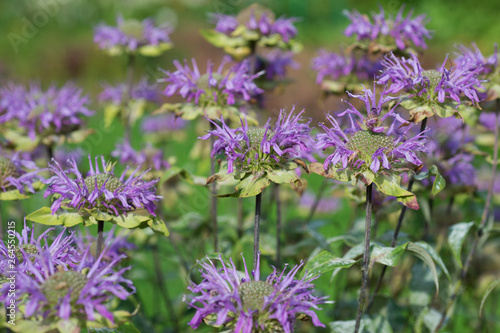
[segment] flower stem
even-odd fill
[[[103,235],[104,225],[104,221],[98,220],[97,242],[96,249],[96,260],[100,255],[102,251],[103,247]]]
[[[163,282],[161,267],[161,263],[159,255],[158,246],[157,244],[154,244],[152,248],[154,264],[155,268],[156,279],[160,293],[161,293],[165,306],[166,306],[169,317],[174,329],[174,332],[180,332],[180,328],[178,319],[171,299],[168,292],[168,288],[166,288]]]
[[[280,188],[279,184],[275,184],[275,195],[277,211],[277,220],[276,239],[277,243],[276,252],[276,266],[280,268],[281,256],[281,244],[282,222],[282,213],[280,195]]]
[[[459,279],[455,285],[453,293],[448,301],[446,306],[441,314],[441,319],[433,332],[438,332],[446,320],[447,314],[452,307],[455,301],[458,297],[463,283],[467,275],[470,265],[475,254],[480,240],[483,235],[485,226],[488,219],[493,193],[495,179],[498,160],[499,128],[498,124],[500,119],[500,99],[496,99],[496,112],[494,132],[494,138],[493,158],[490,181],[486,200],[479,227],[477,232],[471,249],[467,256],[467,257],[460,274]]]
[[[46,147],[47,151],[47,155],[48,155],[49,162],[51,162],[54,156],[53,151],[53,146],[51,145],[47,145]]]
[[[257,267],[258,254],[259,250],[259,234],[260,222],[261,210],[262,192],[256,195],[255,213],[254,228],[254,259],[253,264],[254,264],[253,268]]]
[[[123,111],[123,118],[124,132],[125,140],[129,142],[131,138],[131,126],[130,122],[131,116],[131,111],[129,107],[129,102],[131,98],[131,94],[133,87],[135,63],[135,55],[129,54],[128,56],[126,78],[126,93],[124,97],[123,105],[123,109],[128,108],[128,113]]]
[[[370,246],[371,226],[372,204],[372,192],[373,184],[371,184],[366,187],[366,206],[365,229],[365,233],[364,252],[363,256],[362,279],[362,283],[360,293],[354,333],[358,333],[360,328],[361,319],[366,299],[366,293],[368,286],[368,275],[370,256]]]
[[[395,247],[405,214],[407,210],[407,206],[402,206],[402,207],[394,233],[393,238],[391,242],[391,247]],[[373,304],[375,298],[379,291],[386,271],[388,266],[383,266],[382,270],[376,285],[375,289],[367,307],[367,311],[369,311]],[[413,186],[414,180],[414,174],[410,174],[407,190],[411,192]],[[420,133],[426,129],[427,119],[428,118],[424,118],[421,123]]]
[[[212,222],[213,237],[214,245],[214,251],[217,252],[219,251],[218,244],[218,232],[217,209],[217,197],[215,196],[216,188],[216,184],[214,181],[211,185],[211,190],[213,194],[211,198],[211,207],[210,211]],[[216,162],[215,158],[211,159],[210,170],[210,174],[213,175],[215,174],[215,166]],[[216,129],[214,124],[210,121],[210,130],[213,131]],[[212,134],[211,139],[211,146],[213,147],[215,142],[215,138]]]

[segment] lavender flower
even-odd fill
[[[156,171],[165,170],[170,168],[170,164],[164,159],[164,153],[160,150],[153,147],[149,144],[143,149],[141,151],[137,151],[133,149],[129,142],[126,141],[121,144],[117,144],[116,149],[112,153],[112,157],[120,157],[120,163],[139,166],[142,169],[152,169]]]
[[[69,162],[72,167],[67,170],[63,170],[58,162],[54,161],[48,166],[54,175],[46,181],[48,186],[45,193],[45,198],[52,194],[58,194],[59,196],[52,204],[51,208],[53,214],[60,208],[63,203],[71,207],[78,209],[95,209],[112,214],[119,215],[141,208],[145,208],[150,214],[154,215],[155,205],[155,201],[159,201],[162,197],[155,195],[155,185],[158,181],[158,178],[147,182],[142,179],[146,171],[137,176],[138,168],[125,179],[128,168],[124,171],[120,177],[115,176],[112,167],[106,165],[104,157],[101,157],[102,172],[99,168],[98,157],[95,158],[95,168],[89,155],[90,171],[85,178],[82,176],[74,159]],[[69,178],[67,173],[73,173],[76,177],[76,179]]]
[[[11,84],[4,88],[0,89],[0,123],[4,123],[10,121],[15,121],[28,132],[30,139],[34,140],[37,134],[41,135],[58,134],[67,134],[78,128],[84,124],[81,116],[90,116],[95,113],[87,108],[89,100],[86,96],[82,96],[82,90],[69,83],[59,89],[52,85],[47,91],[43,91],[38,83],[32,83],[28,88],[18,85]]]
[[[132,87],[130,94],[130,98],[137,100],[142,99],[152,103],[159,104],[161,101],[160,95],[157,89],[157,84],[149,84],[146,79],[142,79],[137,85]],[[115,86],[107,85],[103,85],[104,89],[99,96],[99,101],[104,102],[110,102],[115,105],[121,105],[125,99],[128,90],[126,84],[119,84]]]
[[[249,101],[251,97],[264,91],[256,86],[253,80],[263,73],[258,73],[253,75],[249,75],[249,61],[244,61],[240,64],[235,64],[225,75],[223,72],[224,66],[230,61],[229,58],[225,57],[216,71],[213,70],[214,64],[208,60],[207,65],[207,72],[203,74],[199,71],[196,61],[192,58],[192,70],[186,60],[183,67],[179,61],[173,61],[177,70],[173,72],[164,71],[167,77],[159,81],[169,83],[163,93],[169,97],[177,93],[189,102],[193,100],[196,105],[206,106],[209,105],[232,105],[241,100]]]
[[[172,131],[178,131],[183,129],[186,125],[186,121],[178,117],[174,114],[163,114],[157,115],[144,117],[142,123],[141,128],[143,132],[148,133],[152,133]]]
[[[8,156],[0,155],[0,192],[10,191],[11,190],[16,189],[21,193],[25,192],[26,188],[33,193],[35,192],[33,185],[36,181],[44,179],[39,174],[40,170],[33,161],[20,158],[18,152],[12,156]]]
[[[431,33],[425,27],[425,15],[421,15],[411,18],[413,14],[413,9],[409,12],[406,18],[402,17],[404,8],[403,6],[395,17],[390,14],[387,18],[382,7],[379,14],[372,13],[371,20],[367,15],[363,15],[355,10],[351,12],[344,10],[344,14],[352,21],[345,30],[345,35],[348,36],[356,35],[358,41],[366,40],[373,41],[377,40],[382,43],[387,43],[386,38],[391,38],[398,49],[405,50],[412,44],[418,47],[425,48],[427,47],[425,40],[431,38]]]
[[[318,72],[317,74],[316,83],[319,84],[323,82],[327,78],[334,81],[341,79],[345,80],[348,83],[357,83],[374,79],[374,78],[381,68],[380,62],[371,60],[366,56],[358,59],[353,55],[347,55],[343,53],[336,53],[325,50],[318,50],[318,56],[312,60],[312,69]]]
[[[479,123],[483,126],[488,130],[493,132],[495,130],[495,126],[500,126],[500,119],[498,122],[496,119],[496,114],[493,112],[481,112],[478,119]]]
[[[293,53],[289,51],[285,52],[278,49],[275,49],[271,51],[258,58],[258,63],[257,68],[261,69],[265,72],[265,76],[266,80],[271,81],[277,78],[284,78],[286,75],[287,68],[299,69],[299,65],[293,59]]]
[[[423,70],[423,69],[416,55],[412,54],[410,58],[398,58],[391,53],[381,64],[386,67],[376,83],[385,84],[392,82],[387,92],[394,93],[402,91],[410,93],[410,97],[421,98],[424,102],[428,100],[442,103],[451,100],[461,104],[461,96],[464,96],[473,103],[479,103],[479,98],[477,89],[484,88],[478,78],[480,68],[472,69],[469,67],[454,67],[448,70],[445,66],[447,57],[438,70]]]
[[[198,327],[206,316],[216,315],[215,325],[222,325],[234,332],[249,333],[256,331],[269,332],[282,331],[286,333],[292,333],[297,314],[305,314],[310,316],[314,325],[324,327],[314,311],[319,309],[318,305],[326,302],[325,297],[316,297],[312,295],[314,286],[311,282],[318,277],[296,279],[295,276],[304,263],[293,267],[285,276],[285,270],[279,274],[275,267],[272,273],[264,280],[260,280],[260,254],[255,269],[249,274],[244,258],[245,274],[241,278],[231,258],[229,267],[219,255],[219,260],[222,264],[222,269],[217,269],[212,261],[208,257],[206,262],[200,262],[203,281],[198,285],[192,285],[187,288],[197,295],[191,296],[186,302],[192,307],[196,309],[196,313],[189,324],[194,328]]]
[[[396,162],[404,161],[419,166],[423,164],[416,154],[418,152],[426,152],[425,142],[423,132],[410,139],[405,138],[411,126],[404,132],[400,134],[396,133],[397,128],[396,124],[408,124],[404,119],[394,112],[395,106],[382,115],[384,104],[396,98],[388,96],[386,89],[381,93],[378,101],[375,93],[365,88],[363,95],[355,95],[348,93],[350,97],[357,98],[365,103],[366,115],[357,110],[352,104],[348,103],[350,107],[338,115],[340,117],[347,116],[351,124],[350,128],[343,130],[333,116],[326,115],[332,126],[331,128],[323,124],[319,125],[326,131],[317,135],[316,149],[325,149],[333,146],[336,150],[327,157],[324,163],[324,169],[327,170],[330,165],[344,169],[348,167],[353,170],[363,171],[369,168],[373,173],[377,173],[382,169],[391,170]],[[382,123],[391,118],[395,118],[387,129]]]
[[[279,117],[274,126],[270,125],[270,118],[264,127],[249,127],[247,122],[241,122],[241,127],[234,129],[229,128],[222,118],[222,127],[213,122],[216,128],[200,139],[206,140],[212,135],[218,137],[215,141],[211,156],[213,157],[219,154],[225,154],[228,161],[228,173],[232,173],[235,165],[238,172],[251,172],[253,173],[282,167],[283,164],[291,158],[298,155],[296,147],[304,151],[308,150],[306,143],[310,130],[310,119],[306,121],[301,117],[304,110],[294,117],[293,110],[287,116],[284,110],[281,110]]]
[[[236,37],[242,35],[252,40],[257,40],[264,36],[266,37],[274,35],[279,35],[284,42],[288,42],[297,35],[297,30],[293,24],[298,20],[295,18],[287,18],[281,17],[276,20],[274,14],[271,10],[257,4],[254,4],[249,7],[241,11],[236,17],[222,14],[213,14],[216,24],[215,31],[219,32],[232,37]],[[247,32],[251,32],[258,35],[250,34]]]
[[[125,20],[121,15],[117,15],[117,26],[115,27],[102,24],[95,27],[94,41],[101,49],[110,51],[123,49],[128,52],[133,52],[144,46],[158,46],[167,45],[171,43],[169,35],[173,30],[165,25],[155,27],[153,19],[146,19],[141,22],[133,19]]]
[[[132,282],[123,276],[130,267],[125,268],[115,271],[115,266],[122,258],[118,257],[105,266],[99,264],[106,252],[106,248],[87,272],[86,266],[88,253],[88,248],[79,265],[72,270],[62,265],[56,269],[52,264],[54,260],[51,253],[47,250],[40,253],[37,260],[43,264],[36,266],[30,260],[26,260],[26,272],[18,272],[16,278],[16,290],[15,297],[19,300],[27,296],[23,302],[25,303],[24,314],[26,318],[35,317],[68,319],[74,317],[92,321],[96,320],[98,314],[113,322],[113,314],[106,308],[105,304],[114,297],[124,300],[136,291]],[[6,302],[10,302],[12,296],[9,292],[8,282],[2,286],[0,300]]]
[[[477,46],[473,42],[472,47],[474,48],[468,48],[464,45],[460,45],[457,47],[460,53],[456,54],[454,61],[457,67],[468,68],[472,70],[478,69],[481,75],[487,75],[493,72],[495,72],[498,64],[498,52],[497,45],[495,45],[495,50],[494,54],[487,58],[485,58]]]

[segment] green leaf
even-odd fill
[[[450,227],[448,238],[448,242],[450,246],[452,252],[461,269],[463,266],[461,256],[461,250],[467,234],[471,228],[474,224],[474,222],[461,222],[463,223],[458,223]]]
[[[493,290],[497,286],[500,284],[500,279],[499,279],[492,281],[492,282],[487,289],[482,299],[479,311],[479,315],[481,318],[482,314],[483,308],[486,300]]]
[[[167,236],[169,235],[169,232],[167,227],[163,220],[160,219],[156,217],[153,217],[147,221],[147,223],[152,230],[157,233],[162,235]]]
[[[254,196],[260,193],[271,183],[268,177],[262,173],[257,174],[250,174],[245,178],[240,181],[236,187],[237,191],[234,196],[239,197],[247,197]]]
[[[306,274],[306,279],[321,275],[325,273],[333,270],[337,268],[348,268],[355,264],[357,261],[355,260],[336,257],[331,253],[327,251],[323,251],[307,262],[301,273],[301,278]]]
[[[412,193],[402,188],[399,184],[400,181],[398,176],[392,175],[388,176],[382,175],[377,175],[373,181],[381,192],[387,195],[396,197],[398,202],[400,202],[409,208],[417,210],[420,209],[415,195]]]
[[[6,139],[14,144],[16,148],[16,150],[25,151],[31,151],[37,147],[39,145],[40,141],[40,137],[38,136],[33,140],[30,138],[22,134],[12,130],[4,130],[3,135]]]
[[[11,190],[3,192],[0,192],[0,201],[6,201],[19,200],[28,198],[30,197],[26,195],[19,192],[19,190],[15,189],[17,190]]]
[[[80,223],[84,223],[86,221],[83,216],[78,213],[68,213],[56,214],[52,215],[51,208],[49,207],[43,207],[25,217],[27,220],[46,225],[60,225],[66,227],[71,227]]]
[[[324,177],[333,179],[344,182],[349,182],[351,179],[351,175],[348,171],[347,169],[341,170],[336,169],[330,166],[325,172],[324,167],[325,166],[321,163],[313,163],[309,165],[309,170]]]
[[[104,221],[109,221],[113,219],[114,217],[114,216],[107,213],[101,212],[101,211],[97,209],[92,209],[94,210],[87,210],[90,214],[93,217],[97,220]]]
[[[275,183],[279,184],[292,183],[300,182],[300,180],[294,170],[287,170],[278,169],[267,172],[267,177],[272,181]]]
[[[119,105],[111,104],[109,104],[105,107],[104,112],[104,124],[105,128],[109,128],[114,121],[117,116],[120,112],[121,109]]]
[[[128,107],[129,111],[128,118],[129,116],[129,121],[133,124],[139,119],[143,116],[145,110],[147,105],[147,101],[145,99],[141,98],[139,99],[133,99],[129,100]]]
[[[129,213],[125,215],[113,216],[113,218],[109,221],[116,224],[124,228],[130,229],[138,227],[144,222],[148,222],[151,218],[148,216],[139,215],[134,213]]]
[[[138,50],[139,54],[140,54],[147,57],[156,57],[160,55],[169,49],[172,48],[172,43],[160,43],[156,45],[147,45],[141,46]]]
[[[408,244],[406,243],[401,245],[394,248],[392,247],[382,247],[375,244],[372,250],[370,257],[370,267],[376,262],[385,265],[393,267],[397,265],[402,255],[405,251]]]
[[[434,279],[434,282],[436,286],[436,292],[439,292],[439,287],[438,276],[435,264],[428,252],[422,247],[414,243],[408,243],[406,249],[411,252],[425,263],[430,269]]]
[[[433,197],[435,196],[446,187],[446,182],[439,172],[438,168],[436,165],[432,165],[429,170],[431,175],[435,177],[435,179],[432,186],[431,195]]]
[[[451,281],[451,277],[447,268],[444,263],[442,259],[434,248],[429,244],[425,242],[421,241],[417,242],[414,243],[419,246],[426,250],[436,263],[440,266],[447,278]]]

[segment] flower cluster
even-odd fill
[[[408,124],[404,119],[394,112],[395,106],[383,114],[384,104],[396,98],[388,96],[386,89],[381,93],[378,102],[375,92],[365,88],[363,95],[357,95],[349,94],[349,96],[363,101],[367,110],[365,115],[358,111],[352,104],[348,103],[350,107],[338,115],[339,117],[348,116],[351,126],[344,131],[332,115],[326,115],[332,127],[321,124],[319,125],[326,131],[317,135],[316,149],[325,149],[329,147],[334,147],[335,151],[325,159],[324,166],[325,171],[330,165],[344,169],[348,167],[354,170],[365,170],[369,168],[373,173],[378,173],[381,168],[391,170],[395,162],[405,161],[417,166],[422,165],[422,161],[417,157],[416,152],[426,152],[425,142],[423,132],[410,139],[405,138],[411,126],[402,133],[398,133],[398,124]],[[382,123],[391,118],[395,118],[387,129]]]
[[[495,46],[495,52],[488,58],[484,57],[478,47],[473,42],[472,47],[474,48],[468,48],[463,45],[459,45],[458,48],[459,52],[454,60],[457,67],[464,68],[469,68],[473,70],[479,69],[479,73],[483,75],[487,75],[495,71],[496,71],[498,63],[498,53],[497,46]]]
[[[292,157],[298,156],[296,148],[305,151],[309,150],[306,144],[310,129],[309,125],[311,120],[306,120],[301,117],[304,110],[294,116],[292,110],[287,116],[284,110],[281,110],[280,114],[274,126],[271,126],[270,118],[264,127],[249,127],[247,122],[241,122],[241,127],[234,129],[229,128],[221,118],[222,126],[213,122],[216,128],[200,139],[206,140],[211,136],[216,136],[212,153],[212,158],[218,154],[225,154],[228,162],[228,173],[232,173],[236,165],[237,172],[255,172],[278,168]]]
[[[146,19],[141,22],[133,19],[125,20],[120,14],[117,18],[117,27],[100,24],[95,28],[94,41],[100,48],[105,50],[124,49],[132,53],[141,47],[150,45],[155,46],[165,45],[170,43],[169,35],[173,30],[167,26],[155,26],[154,22],[150,19]]]
[[[441,66],[436,70],[423,70],[423,69],[416,55],[412,54],[410,58],[398,58],[392,53],[385,58],[382,63],[384,70],[376,83],[383,84],[392,83],[387,91],[393,93],[404,91],[421,98],[425,100],[434,100],[443,103],[449,99],[461,104],[461,96],[467,97],[471,102],[476,103],[480,101],[478,95],[478,89],[484,88],[481,84],[482,81],[478,79],[478,74],[482,68],[460,67],[452,67],[450,70],[445,67],[447,61],[447,57]]]
[[[39,174],[40,170],[33,161],[24,159],[19,156],[19,152],[11,156],[0,155],[0,192],[3,191],[3,192],[16,189],[21,193],[24,193],[26,188],[33,193],[35,192],[33,185],[37,180],[42,180],[42,178]]]
[[[156,84],[149,84],[145,79],[140,81],[137,85],[132,87],[129,98],[137,100],[142,99],[147,101],[153,103],[159,104],[161,100]],[[126,98],[127,90],[128,90],[127,85],[123,83],[115,86],[107,85],[107,84],[103,86],[103,90],[99,96],[99,101],[104,102],[110,102],[115,105],[121,105]]]
[[[352,21],[345,30],[345,35],[348,36],[356,35],[358,41],[366,40],[373,41],[378,40],[385,45],[389,44],[386,39],[390,39],[400,50],[404,50],[413,44],[418,47],[425,48],[427,47],[425,40],[431,38],[431,32],[425,28],[425,15],[421,15],[411,18],[413,11],[409,12],[406,18],[403,17],[403,7],[394,18],[391,14],[387,18],[384,11],[381,7],[379,14],[372,13],[371,20],[367,15],[363,15],[355,10],[351,12],[347,11],[343,12]]]
[[[266,332],[293,332],[295,320],[298,314],[305,314],[311,317],[313,325],[324,327],[318,318],[314,310],[319,310],[318,305],[326,302],[326,298],[312,296],[314,286],[311,282],[317,277],[299,279],[295,278],[303,263],[292,268],[286,275],[285,270],[279,274],[275,267],[272,273],[264,280],[260,280],[260,254],[257,259],[257,263],[250,275],[243,257],[245,273],[241,278],[232,260],[229,266],[219,257],[223,268],[218,270],[210,259],[204,262],[200,262],[203,281],[197,285],[192,285],[188,288],[196,294],[186,301],[190,306],[196,309],[196,313],[189,324],[196,329],[208,315],[216,315],[215,325],[224,325],[231,328],[233,332],[249,333],[257,331]]]
[[[367,55],[358,59],[353,55],[348,55],[341,53],[330,52],[326,50],[318,50],[318,56],[312,60],[312,69],[317,71],[316,83],[319,84],[326,78],[336,81],[346,76],[347,81],[356,83],[362,81],[373,80],[381,68],[380,62],[371,60]]]
[[[257,94],[263,93],[263,90],[257,87],[253,80],[264,73],[261,72],[253,75],[249,75],[249,63],[247,60],[235,65],[224,74],[224,66],[230,61],[226,56],[223,60],[217,70],[214,72],[214,64],[208,60],[207,65],[207,72],[202,74],[199,70],[196,61],[192,59],[192,69],[185,60],[183,65],[178,61],[173,61],[177,70],[173,72],[164,71],[167,77],[159,81],[169,83],[163,93],[169,97],[177,93],[187,100],[188,102],[194,100],[194,104],[203,106],[212,105],[232,105],[242,100],[249,101],[251,97]]]
[[[258,58],[258,62],[257,67],[259,71],[262,70],[265,72],[265,76],[266,80],[271,81],[276,78],[284,78],[286,75],[287,68],[299,69],[299,65],[293,59],[293,53],[289,51],[282,51],[278,49],[274,49]]]
[[[106,164],[104,157],[101,156],[102,172],[99,168],[98,157],[95,158],[95,168],[89,155],[90,170],[86,177],[81,174],[75,161],[73,160],[69,161],[71,168],[67,170],[63,170],[59,163],[53,160],[49,167],[54,175],[46,181],[48,186],[45,193],[45,198],[54,193],[58,195],[57,199],[53,202],[51,207],[53,215],[60,208],[63,203],[71,207],[79,209],[97,209],[117,216],[141,208],[145,208],[150,214],[154,215],[155,207],[155,202],[162,198],[156,195],[154,186],[159,180],[144,181],[142,178],[146,172],[144,172],[137,176],[138,168],[126,178],[127,168],[120,177],[114,175],[112,167]],[[76,179],[73,179],[68,176],[69,173],[75,174]]]
[[[297,35],[297,30],[294,25],[295,18],[282,18],[275,19],[274,13],[270,10],[264,7],[255,4],[240,12],[239,16],[232,16],[220,14],[215,14],[214,16],[216,23],[215,31],[231,36],[235,35],[240,30],[246,30],[257,33],[257,35],[254,39],[259,39],[259,36],[270,36],[274,34],[279,35],[286,43]]]
[[[10,84],[5,87],[0,89],[0,123],[15,121],[20,127],[25,129],[29,135],[30,139],[34,140],[37,134],[65,134],[70,133],[84,124],[81,116],[90,116],[95,113],[87,108],[90,99],[82,95],[82,90],[70,83],[65,85],[59,89],[56,86],[52,85],[44,92],[38,83],[31,83],[27,88],[21,85]]]

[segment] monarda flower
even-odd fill
[[[319,50],[317,57],[313,58],[311,68],[317,72],[316,83],[321,85],[322,89],[329,92],[338,93],[344,93],[346,89],[351,91],[356,90],[360,90],[360,84],[374,79],[381,68],[380,62],[372,60],[367,56],[357,58],[351,54],[330,52],[326,50]]]
[[[33,161],[20,158],[19,153],[9,156],[0,155],[0,199],[2,196],[2,192],[6,192],[17,191],[22,194],[26,192],[26,190],[33,193],[35,192],[34,185],[36,182],[43,179],[39,174],[41,170],[36,165]]]
[[[106,164],[104,157],[100,156],[102,171],[99,167],[98,157],[95,158],[95,166],[89,156],[90,171],[84,178],[74,160],[70,160],[71,168],[63,170],[59,163],[54,160],[48,167],[54,175],[46,181],[48,186],[45,192],[45,197],[57,193],[57,198],[52,204],[51,209],[53,214],[60,208],[63,203],[67,206],[79,209],[96,210],[117,216],[143,208],[153,215],[156,207],[155,202],[162,198],[155,194],[155,185],[159,180],[144,181],[142,178],[146,172],[137,175],[138,169],[126,177],[128,167],[120,177],[115,176],[112,167]],[[68,177],[71,172],[75,178]]]
[[[64,320],[75,318],[91,321],[103,317],[113,322],[114,316],[106,307],[111,299],[115,297],[123,300],[135,292],[135,288],[132,282],[124,277],[124,273],[131,268],[129,267],[116,270],[116,265],[122,258],[118,257],[104,266],[100,264],[107,249],[103,251],[101,255],[89,269],[87,264],[88,248],[78,266],[71,268],[61,265],[56,268],[52,265],[53,261],[51,253],[47,251],[42,251],[36,261],[44,263],[38,266],[32,264],[30,260],[25,260],[27,267],[26,272],[18,272],[16,279],[16,300],[25,305],[23,312],[23,318],[35,319],[39,316],[50,322],[56,322],[60,319]],[[8,293],[9,288],[8,283],[2,286],[1,293],[1,301],[10,302],[12,295]]]
[[[411,126],[394,111],[396,105],[385,111],[386,105],[396,98],[388,96],[385,89],[377,100],[377,94],[366,88],[363,95],[354,95],[349,93],[350,97],[364,101],[366,112],[361,112],[349,102],[349,107],[337,116],[342,117],[347,116],[350,123],[349,127],[344,130],[333,116],[326,115],[332,127],[321,124],[319,125],[326,131],[317,135],[315,148],[324,150],[333,146],[334,150],[325,160],[323,164],[316,163],[311,166],[311,170],[324,176],[347,182],[361,180],[368,185],[374,182],[383,191],[388,190],[381,186],[384,180],[399,183],[399,179],[393,177],[404,170],[413,169],[418,169],[423,163],[418,156],[418,152],[426,152],[424,132],[420,133],[412,138],[408,138],[408,133]],[[407,129],[398,134],[399,125],[408,125]],[[411,202],[412,208],[419,207],[415,200]],[[385,127],[384,122],[393,118],[389,125]],[[414,197],[410,192],[405,191],[406,195]],[[389,195],[398,196],[393,193],[383,192]]]
[[[416,55],[412,54],[410,58],[398,58],[393,54],[389,54],[382,63],[384,69],[382,73],[379,77],[377,83],[382,84],[391,84],[387,90],[390,93],[397,93],[403,91],[409,94],[401,104],[405,108],[410,109],[410,113],[415,121],[419,121],[426,117],[430,117],[435,113],[442,117],[447,117],[453,115],[458,107],[465,99],[473,103],[479,103],[478,89],[485,89],[482,85],[482,81],[477,78],[482,68],[462,67],[453,67],[448,70],[445,66],[447,58],[437,70],[424,70],[421,65]]]
[[[120,14],[117,18],[117,26],[115,27],[102,24],[95,27],[94,42],[98,45],[100,49],[106,50],[111,55],[118,55],[124,53],[134,53],[138,52],[143,55],[148,56],[155,56],[159,55],[171,47],[171,41],[169,35],[173,30],[165,25],[155,26],[153,19],[146,19],[141,22],[133,19],[125,20]]]
[[[421,15],[411,18],[413,11],[409,12],[406,18],[403,17],[403,6],[394,18],[391,14],[387,18],[384,11],[381,7],[379,14],[372,13],[371,20],[367,15],[363,15],[355,10],[351,12],[345,10],[344,14],[352,21],[345,30],[345,36],[350,36],[355,35],[358,41],[367,41],[372,43],[369,47],[372,52],[382,51],[383,53],[391,51],[401,50],[405,50],[409,48],[413,45],[425,49],[427,46],[424,40],[431,38],[431,33],[425,27],[425,15]]]
[[[309,316],[314,325],[324,327],[317,317],[315,310],[321,310],[317,305],[327,302],[325,298],[313,296],[314,286],[312,282],[316,277],[297,279],[296,276],[303,263],[292,268],[287,274],[285,270],[279,274],[274,267],[272,273],[264,280],[260,280],[260,254],[253,271],[249,274],[244,258],[245,273],[240,275],[231,259],[228,265],[219,257],[222,267],[218,270],[210,259],[198,263],[203,267],[200,271],[203,281],[198,285],[194,284],[187,288],[196,295],[186,297],[185,301],[192,307],[196,309],[196,313],[189,323],[193,328],[197,328],[207,316],[215,316],[212,322],[217,326],[223,326],[233,332],[245,333],[260,332],[281,332],[288,333],[293,332],[296,319],[298,315],[303,314]]]
[[[272,182],[279,183],[289,182],[300,186],[301,184],[294,170],[298,167],[297,163],[304,166],[303,162],[297,159],[299,155],[297,150],[308,151],[307,140],[310,136],[310,119],[305,119],[301,117],[304,110],[296,115],[293,114],[293,110],[288,114],[282,109],[276,122],[273,126],[270,119],[263,127],[248,126],[246,121],[241,120],[241,127],[232,130],[221,118],[221,126],[213,122],[215,129],[199,139],[206,140],[212,136],[216,137],[212,151],[212,158],[219,154],[225,155],[227,162],[227,168],[223,168],[219,173],[209,178],[209,182],[226,178],[229,173],[241,181],[238,187],[241,196],[248,196],[252,193],[256,194],[253,190],[248,192],[239,186],[248,185],[259,183],[255,190],[259,193]]]
[[[45,136],[53,134],[61,135],[68,134],[81,127],[84,123],[82,117],[88,117],[95,113],[87,108],[89,101],[87,96],[82,95],[82,90],[70,83],[66,84],[60,89],[53,85],[45,91],[41,89],[40,85],[36,83],[31,83],[28,88],[21,85],[10,84],[0,90],[0,123],[13,121],[27,132],[30,139],[35,140],[36,135]]]
[[[479,49],[476,44],[473,43],[471,49],[463,45],[458,45],[457,47],[459,52],[456,53],[456,58],[452,61],[459,67],[465,68],[470,67],[472,70],[479,69],[479,73],[482,75],[487,75],[496,71],[498,63],[498,53],[497,46],[495,46],[495,52],[490,56],[486,58]]]
[[[226,52],[236,59],[243,59],[250,55],[257,45],[264,47],[277,47],[283,49],[289,49],[293,48],[294,42],[293,40],[297,34],[297,30],[293,24],[298,20],[295,18],[287,18],[281,17],[276,19],[274,13],[269,9],[258,4],[254,4],[239,12],[238,16],[232,16],[220,14],[214,14],[213,16],[216,26],[213,31],[203,31],[203,34],[206,39],[217,47],[223,47]]]

